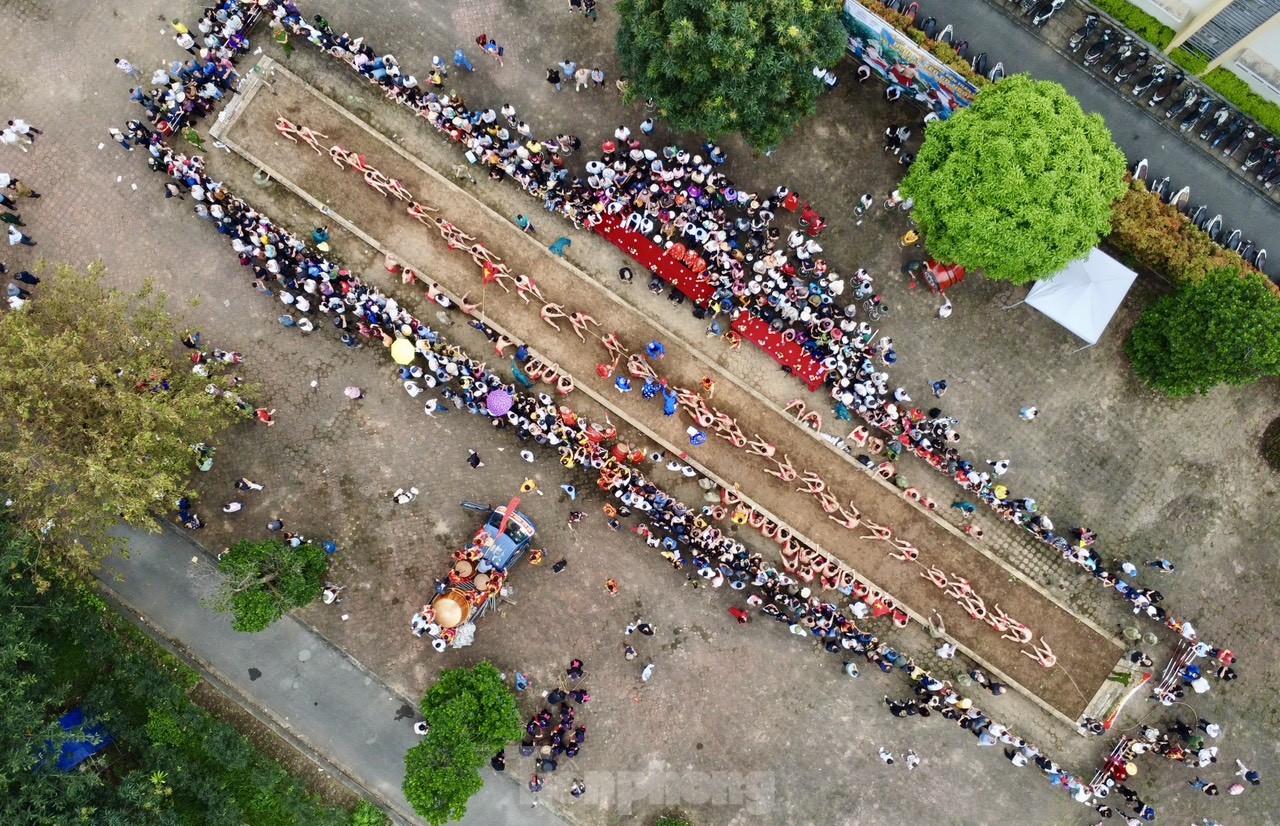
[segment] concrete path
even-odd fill
[[[130,618],[179,643],[185,653],[234,691],[233,700],[265,711],[272,721],[308,749],[319,753],[390,810],[399,823],[419,823],[401,792],[404,756],[417,740],[411,726],[417,718],[416,702],[394,692],[368,670],[290,615],[263,632],[249,636],[232,631],[229,616],[212,612],[198,604],[214,587],[219,575],[202,549],[172,527],[157,535],[122,529],[129,544],[129,559],[111,558],[100,576],[103,588],[129,609]],[[470,803],[462,824],[524,823],[539,826],[557,826],[562,822],[543,807],[532,808],[529,794],[513,782],[485,768],[485,787]]]

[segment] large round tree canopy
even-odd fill
[[[617,48],[625,72],[630,78],[632,96],[655,99],[660,115],[673,130],[702,132],[714,137],[736,131],[758,150],[776,146],[803,118],[813,113],[822,84],[813,74],[814,66],[831,67],[843,57],[848,35],[840,21],[840,0],[620,0]]]
[[[940,261],[984,270],[989,278],[1025,283],[1061,270],[1068,262],[1084,256],[1110,229],[1111,204],[1124,193],[1126,162],[1099,115],[1085,115],[1078,102],[1059,85],[1018,74],[982,92],[972,106],[928,127],[924,144],[901,189],[915,201],[914,215],[925,235],[928,250]]]

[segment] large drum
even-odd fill
[[[963,282],[966,274],[965,269],[958,265],[945,265],[935,261],[930,261],[924,273],[924,278],[932,292],[943,292],[958,284]]]
[[[465,594],[455,589],[439,596],[433,601],[432,606],[436,616],[436,622],[444,629],[455,628],[465,623],[470,617],[472,610],[472,606]]]
[[[458,560],[455,564],[454,571],[460,579],[467,580],[471,579],[475,572],[475,564],[466,560]]]

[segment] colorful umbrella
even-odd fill
[[[486,406],[489,413],[494,416],[502,416],[511,410],[513,403],[513,398],[509,392],[501,389],[497,389],[490,392],[486,398]]]
[[[393,359],[397,364],[406,365],[412,362],[415,356],[415,350],[413,344],[405,338],[397,338],[393,343],[391,347],[391,354]]]

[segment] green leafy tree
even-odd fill
[[[215,594],[204,603],[214,610],[232,613],[234,630],[251,633],[263,630],[293,608],[310,603],[321,595],[328,566],[327,553],[320,547],[306,542],[294,548],[278,539],[254,542],[242,540],[231,546],[221,557],[218,567],[224,576]]]
[[[1238,270],[1224,269],[1210,273],[1205,279],[1157,301],[1142,314],[1132,331],[1126,347],[1135,371],[1150,386],[1172,397],[1206,393],[1218,384],[1243,385],[1264,376],[1280,375],[1280,300],[1269,289],[1262,276],[1254,274],[1242,276]]]
[[[245,737],[189,701],[190,673],[91,592],[61,580],[41,584],[24,575],[40,552],[34,542],[0,518],[0,824],[84,824],[88,826],[166,826],[198,823],[213,826],[343,826],[353,821],[346,811],[320,805],[274,761],[259,753]],[[80,732],[64,733],[58,719],[75,707],[83,710],[87,719],[102,726],[113,739],[109,746],[70,772],[58,771],[52,764],[56,748]]]
[[[514,697],[495,667],[487,662],[470,667],[445,670],[421,702],[421,710],[429,728],[427,735],[406,755],[406,772],[403,788],[406,798],[418,814],[434,826],[465,816],[467,801],[484,785],[478,771],[497,751],[520,736],[522,728]]]
[[[982,92],[971,107],[958,111],[951,119],[930,124],[916,160],[900,189],[915,201],[914,213],[931,254],[940,261],[986,271],[987,277],[1022,284],[1060,271],[1069,261],[1083,257],[1110,230],[1111,204],[1124,193],[1126,162],[1099,115],[1085,115],[1078,102],[1057,84],[1017,74]]]
[[[0,463],[0,484],[14,501],[12,517],[23,530],[42,536],[32,572],[41,582],[51,569],[81,575],[92,571],[104,556],[121,546],[107,531],[122,520],[142,529],[157,530],[153,517],[189,492],[186,482],[195,462],[191,445],[208,441],[243,414],[230,402],[206,393],[206,386],[218,378],[195,374],[175,350],[178,335],[163,299],[146,288],[132,296],[102,286],[103,267],[95,265],[83,274],[62,265],[43,282],[40,296],[22,311],[0,315]]]
[[[713,137],[738,132],[755,148],[763,150],[776,146],[803,118],[813,113],[822,84],[812,73],[815,66],[830,67],[842,57],[847,37],[839,18],[841,0],[620,0],[618,7],[621,20],[617,43],[620,59],[629,79],[627,100],[653,98],[663,119],[675,130],[703,132]]]

